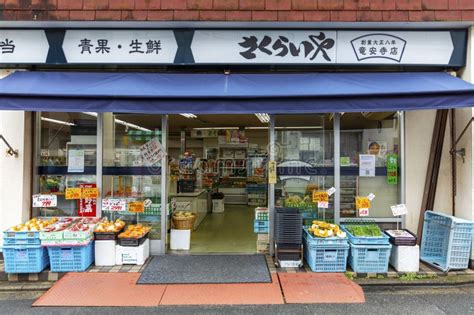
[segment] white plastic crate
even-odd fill
[[[114,266],[116,257],[115,253],[116,249],[116,240],[95,240],[95,266]]]
[[[149,238],[144,243],[139,246],[124,246],[116,245],[115,260],[115,264],[118,265],[130,264],[133,265],[143,265],[148,257],[149,257],[150,249],[149,250],[150,245]]]
[[[414,246],[401,246],[393,245],[391,251],[390,261],[390,265],[392,265],[396,271],[401,272],[419,272],[419,267],[420,253],[418,245]]]
[[[190,248],[191,230],[183,230],[171,229],[170,236],[170,249],[173,250],[189,250]]]

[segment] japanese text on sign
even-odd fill
[[[268,183],[271,184],[276,184],[277,182],[277,175],[276,162],[274,161],[269,161],[268,164]]]
[[[82,188],[81,198],[84,199],[97,199],[98,197],[98,189],[96,188]]]
[[[387,183],[391,185],[397,185],[398,183],[398,156],[395,154],[388,154],[387,157]]]
[[[144,54],[158,54],[162,49],[161,45],[161,40],[151,39],[144,42],[140,40],[136,39],[130,40],[130,45],[125,45],[119,44],[113,47],[109,44],[109,40],[104,38],[102,39],[98,39],[94,42],[90,39],[86,38],[82,38],[77,46],[81,49],[80,53],[83,54],[85,53],[92,54],[93,52],[97,54],[109,54],[111,51],[111,49],[128,49],[128,53],[131,54],[137,53]]]
[[[369,216],[369,208],[362,208],[358,209],[359,218],[360,217],[364,217]]]
[[[66,200],[70,200],[81,199],[81,188],[66,188],[65,193],[65,198]]]
[[[141,157],[142,155],[144,162],[145,160],[145,164],[149,166],[158,163],[162,158],[162,146],[160,142],[159,142],[157,138],[154,138],[146,143],[140,147]]]
[[[33,196],[32,200],[33,198],[32,204],[33,202],[33,207],[56,207],[57,205],[57,196],[55,195],[42,195],[38,194]]]
[[[371,207],[371,203],[368,197],[356,197],[356,208],[359,209],[367,209]]]
[[[102,200],[102,210],[107,211],[126,211],[126,207],[127,203],[125,199],[111,199],[107,198]]]
[[[352,46],[359,61],[372,58],[379,58],[390,59],[397,62],[400,62],[406,45],[406,41],[399,37],[392,35],[379,33],[377,34],[368,34],[357,38],[351,41]]]
[[[313,191],[312,196],[313,202],[329,202],[329,196],[328,192],[324,191]]]
[[[128,205],[128,211],[132,213],[143,213],[144,211],[144,202],[130,202]]]
[[[393,216],[399,216],[408,214],[408,209],[406,205],[404,204],[397,204],[399,205],[395,205],[391,206],[391,211],[392,209]]]

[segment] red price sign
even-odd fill
[[[92,198],[85,198],[84,195],[84,190],[87,189],[92,189],[97,191],[96,184],[80,184],[80,188],[82,191],[82,195],[80,200],[78,200],[78,216],[87,217],[95,217],[96,215],[96,211],[97,205],[96,198],[98,197]]]

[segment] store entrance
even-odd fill
[[[196,216],[191,233],[189,253],[252,253],[268,249],[258,247],[257,236],[254,232],[255,209],[259,207],[266,208],[268,200],[268,190],[266,174],[269,117],[265,114],[247,115],[204,115],[183,114],[169,116],[168,137],[169,177],[169,193],[170,203],[175,205],[174,211],[176,215],[188,215],[193,212]],[[175,232],[176,226],[171,226],[170,235],[169,253],[183,252],[182,232]]]

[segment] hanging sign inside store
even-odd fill
[[[328,208],[329,204],[329,195],[327,191],[313,191],[312,196],[313,202],[317,203],[319,209],[320,208]]]
[[[68,200],[72,200],[81,199],[81,193],[82,189],[80,188],[66,188],[65,193],[65,199]]]
[[[394,154],[388,154],[387,157],[387,183],[390,185],[397,185],[398,183],[398,155]]]
[[[80,184],[79,186],[81,190],[81,198],[78,202],[78,216],[85,217],[95,217],[97,210],[97,200],[98,194],[96,184]],[[95,189],[95,199],[93,192]]]
[[[65,57],[68,63],[99,63],[114,64],[118,63],[131,64],[141,63],[146,64],[171,64],[174,62],[178,47],[173,31],[167,30],[66,30],[62,47],[64,52]]]
[[[115,64],[176,64],[181,65],[214,64],[239,65],[243,64],[280,65],[317,65],[336,66],[371,65],[419,66],[421,65],[460,68],[465,66],[466,60],[467,31],[463,29],[447,30],[348,30],[308,29],[178,29],[171,30],[158,29],[56,29],[2,30],[0,41],[0,63],[21,67],[22,64],[88,64],[92,65]]]
[[[406,205],[404,204],[397,204],[399,205],[395,205],[391,206],[391,210],[393,214],[393,216],[399,216],[408,214],[408,209]]]
[[[268,164],[268,183],[271,184],[276,184],[277,182],[277,174],[276,161],[269,161]]]
[[[57,196],[55,195],[47,195],[37,194],[32,196],[32,199],[33,207],[56,207],[57,205]]]
[[[124,199],[117,199],[107,198],[102,200],[102,210],[105,211],[126,211],[127,203],[128,202]]]
[[[157,138],[153,138],[153,139],[149,141],[140,147],[140,152],[143,159],[146,165],[149,166],[153,165],[161,161],[163,153],[162,150],[163,150],[162,146],[160,142]]]
[[[144,202],[130,202],[128,205],[128,211],[132,213],[143,213],[144,211],[145,205],[144,207]]]

